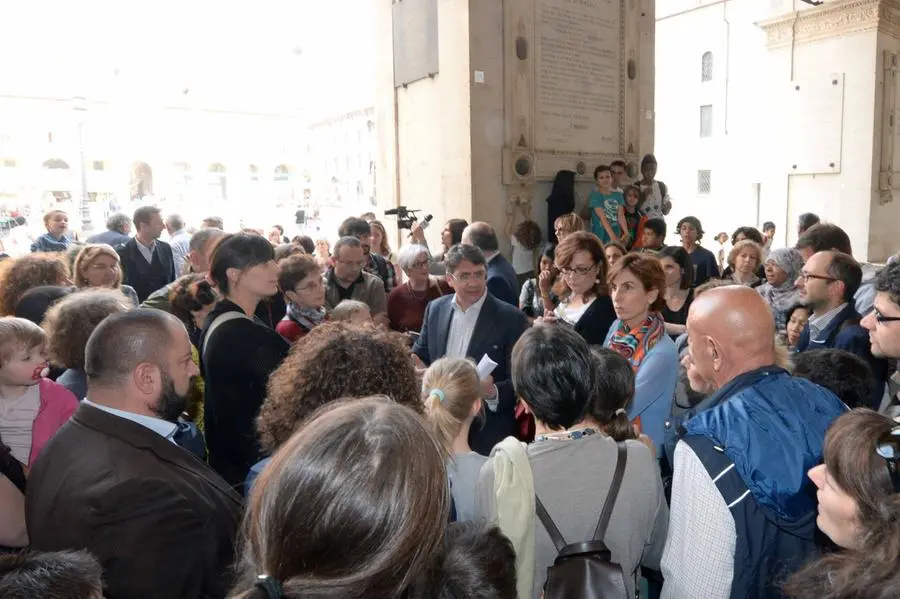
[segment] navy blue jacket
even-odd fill
[[[873,389],[868,407],[878,411],[883,397],[884,389],[887,377],[888,365],[887,360],[874,357],[871,352],[869,332],[859,324],[861,318],[851,302],[838,314],[820,334],[820,340],[815,341],[810,338],[810,330],[808,322],[802,332],[796,348],[797,352],[820,349],[841,349],[857,355],[868,363],[872,369],[876,383]]]
[[[512,348],[529,325],[526,318],[521,311],[501,301],[488,292],[475,326],[466,354],[477,363],[485,353],[498,364],[492,374],[497,387],[499,404],[495,412],[485,408],[485,419],[483,425],[476,423],[471,427],[469,441],[472,448],[483,455],[488,455],[495,444],[510,435],[515,435],[516,425],[515,417],[516,397],[510,378],[510,363]],[[411,350],[428,366],[436,360],[445,356],[453,311],[452,303],[456,295],[446,295],[427,304],[420,335]]]
[[[152,255],[152,262],[148,263],[138,248],[136,238],[131,238],[128,242],[115,248],[119,255],[123,272],[123,283],[133,287],[137,294],[139,302],[144,302],[153,292],[166,286],[174,281],[176,277],[173,255],[171,248],[167,243],[157,240],[155,249]]]
[[[498,253],[487,265],[487,288],[494,297],[517,308],[519,296],[518,291],[518,282],[515,270],[509,262],[503,255]]]
[[[806,380],[793,377],[782,368],[769,367],[741,375],[711,397],[717,404],[689,419],[683,426],[684,439],[701,461],[729,507],[735,522],[736,539],[731,597],[765,599],[783,597],[779,587],[783,580],[817,553],[816,538],[817,503],[814,488],[807,477],[807,471],[822,462],[825,431],[847,408],[833,393]]]
[[[106,230],[106,231],[93,235],[87,239],[87,243],[96,244],[108,244],[114,248],[129,241],[130,236],[113,230]]]

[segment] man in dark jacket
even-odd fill
[[[107,244],[114,248],[129,241],[132,228],[132,224],[131,220],[126,214],[116,213],[109,217],[106,224],[107,230],[92,236],[87,239],[87,243],[94,244]]]
[[[529,325],[523,312],[496,299],[485,286],[486,270],[484,254],[474,246],[462,244],[451,247],[445,255],[448,280],[456,292],[431,301],[426,308],[421,334],[412,349],[414,355],[426,366],[443,357],[466,357],[478,362],[486,355],[497,365],[487,380],[483,381],[484,423],[472,426],[469,441],[472,449],[487,456],[496,443],[516,432],[515,413],[517,398],[512,386],[510,368],[512,348]]]
[[[674,472],[668,540],[661,565],[665,581],[663,598],[697,597],[780,598],[779,583],[817,553],[815,543],[817,508],[815,494],[805,473],[821,461],[826,429],[846,408],[833,393],[775,366],[774,320],[763,298],[751,288],[732,286],[707,291],[692,303],[687,323],[690,346],[685,363],[693,390],[711,394],[679,430],[680,438],[674,450]]]
[[[819,349],[842,349],[858,356],[867,362],[872,369],[876,382],[867,406],[877,410],[882,399],[887,372],[887,360],[873,357],[870,346],[869,332],[860,325],[861,319],[855,308],[853,299],[862,282],[862,271],[860,265],[849,254],[832,251],[822,251],[811,256],[806,262],[797,281],[801,300],[811,307],[812,313],[797,345],[796,352]]]
[[[340,238],[349,237],[355,237],[361,242],[364,252],[364,258],[363,271],[378,277],[383,281],[386,295],[390,293],[398,284],[396,270],[393,264],[380,255],[371,251],[371,224],[365,220],[355,217],[351,217],[344,220],[338,229]]]
[[[183,409],[191,378],[199,373],[191,358],[191,344],[182,323],[163,311],[138,309],[108,317],[95,330],[86,346],[86,369],[89,379],[88,395],[69,422],[47,444],[29,474],[26,499],[26,522],[33,551],[89,550],[104,567],[105,596],[112,599],[225,597],[230,587],[230,571],[241,508],[240,497],[210,468],[175,443],[176,421]]]
[[[518,283],[515,270],[506,258],[499,252],[499,243],[496,233],[490,224],[483,222],[474,222],[464,230],[461,243],[475,246],[483,252],[487,262],[487,288],[494,297],[518,308]]]
[[[153,206],[142,206],[135,211],[133,220],[136,231],[136,236],[117,248],[120,258],[123,271],[123,283],[134,287],[140,302],[144,302],[152,293],[174,281],[176,276],[173,254],[170,246],[158,239],[165,228],[160,209]]]

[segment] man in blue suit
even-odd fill
[[[796,348],[798,352],[820,349],[841,349],[857,355],[869,364],[875,377],[875,384],[867,407],[877,410],[881,403],[888,370],[887,360],[872,356],[870,344],[869,331],[861,326],[861,318],[854,305],[854,296],[860,287],[862,279],[862,269],[856,260],[846,253],[831,251],[823,251],[812,255],[806,262],[796,283],[800,291],[800,299],[813,310],[810,318],[801,335]]]
[[[131,217],[121,213],[117,213],[110,216],[106,224],[107,230],[92,236],[87,239],[87,243],[94,244],[107,244],[114,248],[129,241],[132,228]]]
[[[462,243],[475,246],[483,252],[486,260],[487,268],[487,290],[496,298],[518,308],[519,297],[517,276],[514,268],[499,251],[499,244],[497,236],[492,226],[484,222],[474,222],[465,229],[462,236]]]
[[[411,350],[425,366],[442,357],[468,357],[478,362],[486,353],[497,365],[492,374],[483,381],[484,419],[483,425],[473,425],[468,442],[474,450],[487,456],[495,444],[510,435],[515,435],[515,417],[516,397],[510,378],[510,358],[513,347],[528,325],[525,315],[517,309],[495,298],[487,287],[488,270],[484,254],[476,246],[462,244],[454,246],[446,252],[444,259],[448,283],[455,289],[455,294],[444,296],[427,304],[420,336]]]

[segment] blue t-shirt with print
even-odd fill
[[[610,194],[603,194],[599,190],[595,190],[590,194],[589,203],[591,214],[592,232],[598,236],[604,245],[613,241],[602,224],[600,219],[595,209],[600,208],[616,236],[617,241],[622,235],[618,220],[618,212],[620,207],[624,206],[624,195],[620,192],[614,191]]]

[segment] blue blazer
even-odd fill
[[[469,441],[472,448],[483,455],[488,455],[495,444],[508,436],[515,434],[516,424],[515,417],[516,397],[510,378],[510,360],[513,347],[528,326],[527,318],[521,311],[499,300],[488,292],[474,329],[466,354],[477,363],[485,353],[498,365],[492,374],[498,390],[499,405],[494,413],[485,406],[483,427],[477,423],[471,429]],[[427,304],[420,335],[411,350],[427,365],[445,356],[453,310],[452,305],[456,295],[446,295]]]
[[[867,362],[873,371],[875,382],[868,407],[878,411],[883,397],[884,387],[887,379],[888,365],[887,360],[874,357],[871,352],[871,346],[868,331],[859,324],[860,318],[852,301],[829,324],[822,332],[820,340],[815,341],[810,338],[810,330],[808,322],[802,332],[796,348],[797,353],[804,351],[820,349],[840,349],[855,354]]]
[[[487,286],[488,290],[494,297],[515,307],[518,308],[518,281],[515,270],[509,262],[503,255],[498,253],[487,265]]]
[[[124,244],[130,240],[130,236],[121,233],[117,231],[107,230],[106,231],[93,235],[87,239],[87,243],[107,244],[115,248],[120,245]]]

